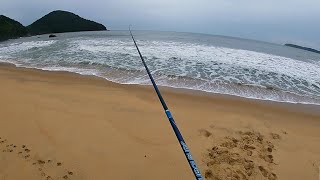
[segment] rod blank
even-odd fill
[[[155,90],[161,103],[169,121],[176,136],[184,153],[187,160],[194,175],[197,180],[203,180],[203,178],[198,167],[197,167],[196,163],[193,158],[190,151],[181,134],[175,122],[173,117],[164,100],[150,72],[149,68],[148,68],[142,55],[132,34],[130,26],[129,27],[130,34],[137,50],[144,66],[150,79]]]

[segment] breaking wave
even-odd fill
[[[320,104],[320,65],[318,60],[302,60],[245,49],[238,49],[208,44],[195,41],[188,42],[169,39],[141,39],[138,43],[148,65],[158,84],[162,86],[191,89],[215,93],[228,94],[250,98],[297,103]],[[20,66],[37,68],[54,71],[59,70],[99,76],[114,82],[125,84],[150,84],[142,64],[129,36],[80,36],[74,35],[70,37],[66,36],[60,39],[50,40],[43,37],[37,39],[33,38],[21,39],[0,44],[0,57],[1,61],[11,62]],[[273,46],[268,43],[264,46]]]

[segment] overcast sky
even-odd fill
[[[32,22],[53,10],[64,10],[71,11],[85,18],[100,22],[112,30],[127,29],[129,24],[133,25],[134,29],[170,31],[197,32],[202,33],[240,37],[261,40],[278,43],[295,43],[320,49],[320,0],[212,0],[108,0],[0,0],[0,13],[17,20],[26,26],[32,23]]]

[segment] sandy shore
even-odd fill
[[[143,86],[115,84],[99,78],[64,72],[50,72],[16,67],[2,64],[0,70],[0,180],[15,180],[28,179],[33,180],[54,179],[95,180],[118,179],[176,179],[187,180],[193,177],[154,91],[149,87]],[[320,108],[316,106],[297,105],[259,101],[227,96],[211,95],[203,93],[187,92],[161,88],[164,96],[188,145],[203,174],[209,179],[298,179],[318,180],[320,161]]]

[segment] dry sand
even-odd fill
[[[67,179],[77,180],[136,179],[179,179],[184,180],[193,179],[193,176],[153,89],[147,86],[125,85],[115,84],[99,78],[64,72],[50,72],[32,69],[18,68],[11,65],[0,65],[0,180],[28,180]],[[319,178],[320,154],[320,107],[267,102],[241,98],[161,88],[162,92],[191,151],[203,174],[208,179],[266,179],[315,180]]]

